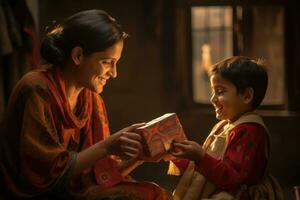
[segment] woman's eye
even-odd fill
[[[103,64],[111,64],[111,61],[108,61],[104,60],[100,62]]]

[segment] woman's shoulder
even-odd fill
[[[12,93],[12,96],[18,97],[21,96],[27,96],[33,93],[40,92],[44,92],[48,90],[47,83],[48,85],[47,75],[46,77],[47,70],[41,69],[37,70],[34,70],[26,73],[17,83]]]
[[[37,69],[39,70],[35,70],[27,72],[20,80],[18,83],[18,85],[26,86],[31,87],[42,85],[46,84],[46,76],[47,70],[43,69]]]
[[[17,86],[21,87],[38,88],[45,88],[47,85],[49,81],[48,77],[47,79],[47,74],[51,73],[50,72],[50,70],[46,69],[38,69],[27,72],[22,78],[21,78],[17,84]]]

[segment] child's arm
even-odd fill
[[[184,171],[185,171],[188,165],[190,160],[197,160],[197,161],[201,159],[203,151],[201,146],[195,142],[185,140],[185,141],[178,143],[180,142],[173,142],[172,147],[169,152],[172,156],[170,157],[174,158],[169,160],[175,165],[177,169],[175,170],[172,170],[174,167],[173,165],[169,166],[169,172],[167,173],[174,175],[179,175],[179,173],[177,170],[179,170],[181,175]],[[170,171],[170,166],[172,167]],[[172,171],[175,171],[174,174]]]
[[[196,169],[205,176],[217,186],[217,187],[225,189],[230,189],[238,186],[244,184],[252,184],[258,182],[262,177],[264,173],[266,166],[267,161],[265,155],[265,151],[266,133],[264,128],[259,125],[255,124],[241,124],[232,130],[230,134],[231,134],[229,139],[230,141],[223,160],[218,160],[209,155],[205,153],[203,157],[196,167]]]
[[[173,149],[179,148],[178,149],[180,150],[176,151],[171,151],[172,155],[176,156],[177,157],[183,158],[195,161],[196,162],[200,162],[200,161],[204,155],[204,149],[203,151],[201,144],[200,146],[197,142],[186,140],[185,141],[178,143],[180,142],[175,142],[173,143],[174,147]]]

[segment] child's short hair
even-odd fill
[[[229,58],[228,58],[219,62],[212,66],[210,72],[210,76],[216,74],[220,75],[234,84],[237,89],[238,94],[245,92],[246,88],[253,88],[254,93],[252,102],[252,109],[256,109],[261,103],[265,95],[267,89],[268,83],[268,76],[265,67],[260,60],[256,61],[244,56],[234,56]]]

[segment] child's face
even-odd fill
[[[222,120],[228,120],[231,122],[235,121],[238,118],[245,112],[250,109],[249,108],[249,102],[245,100],[245,95],[243,94],[238,94],[237,91],[236,87],[229,81],[225,79],[221,76],[218,74],[216,74],[211,76],[210,81],[212,92],[211,102],[215,109],[216,117],[217,119]]]

